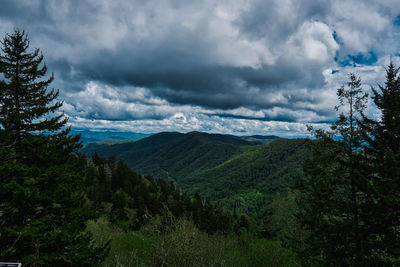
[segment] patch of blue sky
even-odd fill
[[[393,23],[393,25],[398,26],[400,27],[400,14],[398,15],[397,15]]]
[[[332,75],[339,72],[339,70],[332,69],[331,73]]]
[[[337,62],[339,66],[343,67],[350,66],[362,65],[366,65],[370,66],[375,64],[378,60],[378,58],[377,54],[373,51],[369,51],[368,53],[360,53],[353,55],[348,55],[342,60],[337,56],[335,57],[335,61]]]

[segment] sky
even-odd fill
[[[200,131],[240,135],[252,135],[307,136],[306,124],[325,129],[338,115],[334,108],[337,103],[336,90],[347,83],[349,73],[360,75],[366,91],[384,82],[385,68],[391,59],[396,64],[400,63],[400,6],[397,0],[230,0],[199,1],[179,0],[67,0],[2,0],[0,11],[0,37],[17,28],[26,32],[31,42],[31,49],[40,48],[49,71],[56,75],[52,87],[60,90],[60,99],[65,100],[62,109],[69,118],[69,123],[77,129],[129,131],[144,133],[154,133],[164,131],[177,131],[181,132]],[[379,116],[378,111],[371,105],[367,113],[373,117]]]

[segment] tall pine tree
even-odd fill
[[[331,126],[331,131],[315,130],[310,128],[317,139],[309,142],[313,155],[312,159],[305,163],[304,168],[306,175],[304,179],[299,181],[296,188],[300,191],[298,202],[300,211],[298,215],[300,222],[310,233],[306,241],[306,246],[302,254],[312,265],[330,266],[363,266],[368,261],[364,256],[368,254],[364,243],[363,212],[365,205],[366,188],[368,188],[364,173],[365,155],[360,152],[363,142],[363,131],[359,124],[362,112],[366,108],[367,94],[363,93],[361,86],[361,80],[351,73],[347,88],[343,87],[339,88],[337,92],[340,104],[336,109],[340,108],[342,112],[335,124]]]
[[[54,131],[59,130],[68,121],[62,114],[48,118],[42,118],[49,113],[53,113],[62,106],[62,102],[51,103],[58,97],[58,91],[52,90],[48,91],[48,86],[54,79],[53,75],[47,79],[41,79],[46,75],[47,69],[46,65],[42,65],[43,57],[39,49],[35,49],[32,53],[28,51],[29,45],[29,41],[25,33],[15,29],[14,34],[7,34],[1,43],[2,45],[0,59],[0,70],[6,80],[2,82],[0,94],[0,101],[1,105],[0,114],[0,123],[5,131],[9,134],[16,150],[16,157],[18,158],[25,137],[33,132]]]
[[[28,266],[67,266],[96,265],[101,259],[103,249],[93,249],[90,244],[90,236],[84,232],[86,221],[93,216],[85,206],[82,165],[74,152],[80,147],[79,136],[69,136],[69,129],[63,128],[67,120],[62,113],[57,115],[53,114],[61,107],[62,102],[57,102],[58,91],[48,89],[49,84],[53,81],[53,76],[44,80],[48,68],[42,64],[43,57],[39,49],[29,52],[29,40],[24,32],[16,30],[11,34],[7,34],[1,43],[0,68],[4,80],[0,81],[0,201],[0,261],[19,261]]]
[[[362,124],[365,131],[365,152],[369,157],[369,179],[374,189],[371,193],[367,224],[370,234],[370,240],[375,244],[374,255],[377,261],[387,261],[388,265],[395,264],[400,265],[400,80],[399,69],[391,61],[386,70],[386,80],[384,86],[379,85],[378,88],[372,88],[373,93],[372,98],[375,105],[381,112],[380,119],[376,120],[367,118],[364,114]]]

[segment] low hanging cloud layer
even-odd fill
[[[305,124],[325,126],[335,119],[336,89],[346,84],[349,72],[360,74],[367,88],[383,81],[385,68],[391,57],[394,62],[399,62],[400,26],[400,7],[395,0],[355,0],[343,1],[301,0],[269,0],[171,1],[92,0],[82,1],[20,0],[3,0],[0,12],[0,32],[11,32],[15,28],[24,29],[29,35],[32,47],[38,47],[43,51],[47,65],[56,77],[54,84],[65,100],[64,109],[73,126],[82,128],[113,129],[141,132],[176,131],[201,131],[248,134],[307,135]],[[371,108],[370,115],[377,113]]]

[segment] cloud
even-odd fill
[[[384,78],[384,66],[390,53],[396,58],[400,46],[399,29],[395,22],[400,12],[400,8],[394,0],[374,1],[273,0],[169,1],[114,0],[61,1],[39,0],[28,1],[16,0],[3,0],[0,12],[0,30],[10,32],[15,26],[28,31],[32,46],[41,48],[50,70],[56,72],[54,86],[61,89],[61,97],[65,99],[65,111],[77,125],[92,121],[104,126],[115,127],[143,124],[149,129],[183,129],[197,127],[211,131],[227,130],[235,125],[245,125],[254,132],[278,122],[289,125],[332,121],[335,117],[336,89],[346,83],[348,72],[359,72],[367,84]]]
[[[71,116],[78,116],[90,119],[102,119],[116,121],[150,119],[161,119],[166,116],[171,116],[179,111],[187,112],[193,110],[188,106],[181,106],[176,108],[169,104],[165,100],[152,96],[149,91],[144,88],[136,87],[130,87],[129,89],[119,90],[110,86],[97,84],[95,82],[91,82],[86,85],[85,90],[77,93],[67,93],[65,96],[64,111]]]
[[[209,116],[202,114],[189,114],[177,113],[172,116],[163,118],[162,120],[155,120],[151,119],[139,120],[115,121],[86,119],[81,117],[71,117],[69,123],[74,126],[80,128],[87,128],[95,130],[107,130],[111,129],[121,131],[128,131],[146,133],[152,133],[164,131],[177,131],[181,132],[202,131],[217,133],[240,135],[264,134],[271,134],[280,136],[297,137],[302,137],[310,135],[307,131],[306,126],[302,123],[292,123],[276,121],[265,121],[251,120],[236,118],[226,118],[218,116]],[[328,124],[311,124],[320,127],[327,128]]]

